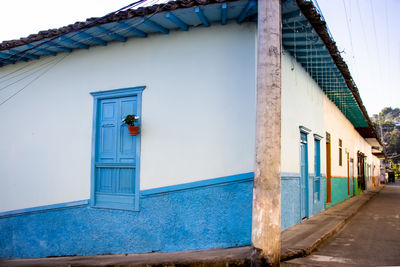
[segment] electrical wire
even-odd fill
[[[37,62],[32,61],[27,64],[24,64],[22,67],[15,70],[0,77],[0,81],[1,83],[1,79],[2,79],[9,76],[10,75],[17,72],[30,66],[31,65],[32,65]]]
[[[9,77],[1,81],[0,79],[0,84],[18,77],[28,72],[32,71],[32,69],[29,69],[16,75],[11,77]],[[36,67],[38,67],[49,64],[50,63],[56,59],[54,58],[49,62],[43,62],[38,66]],[[1,88],[0,89],[1,92],[5,87]],[[10,85],[13,85],[11,84],[7,85],[6,87]],[[34,62],[32,63],[36,63],[38,62]],[[25,79],[23,78],[19,80]],[[19,70],[21,70],[20,68]]]
[[[162,5],[158,6],[156,10],[142,21],[139,22],[129,26],[133,27],[137,27],[136,26],[141,24],[150,19],[156,14],[160,11],[161,8],[165,6],[166,2]],[[121,28],[116,25],[114,27],[107,29],[115,33],[126,32],[126,29]],[[5,82],[1,80],[1,79],[26,67],[28,66],[26,65],[21,68],[12,72],[7,74],[0,78],[0,83]],[[105,32],[105,33],[96,36],[96,38],[100,38],[102,37],[109,36],[109,34]],[[90,41],[93,37],[88,37],[86,38],[81,38],[82,41],[86,41],[86,40]],[[149,3],[154,4],[156,3],[160,0],[153,0]],[[23,72],[18,75],[16,75],[12,78],[14,78],[27,72]],[[41,43],[40,45],[46,44],[48,41]],[[74,37],[76,34],[69,37],[70,38]],[[139,3],[143,3],[147,1],[142,1]],[[126,7],[122,8],[122,9],[126,9]],[[5,81],[8,80],[10,79],[6,79]],[[140,1],[136,2],[137,3]],[[107,16],[110,14],[106,15]],[[0,91],[2,90],[1,88]],[[118,12],[117,10],[118,13],[121,9]]]
[[[139,5],[148,1],[149,0],[139,0],[134,2],[115,11],[101,17],[95,19],[89,23],[80,27],[76,29],[72,29],[69,31],[60,35],[56,36],[53,37],[41,43],[32,46],[32,47],[19,52],[16,54],[8,56],[10,57],[0,59],[0,63],[4,62],[16,56],[18,57],[17,60],[18,60],[24,57],[24,56],[27,52],[37,48],[58,38],[72,32],[77,32],[84,28],[87,28],[101,20],[107,17],[118,13],[125,10]]]
[[[16,83],[29,77],[43,69],[44,67],[45,66],[53,62],[54,62],[55,58],[54,59],[48,62],[44,63],[37,69],[33,72],[20,79],[0,88],[0,92],[1,91]],[[0,104],[0,106],[8,101],[28,86],[34,81],[39,77],[37,77],[30,83],[29,83],[23,87]],[[149,19],[159,12],[160,11],[162,7],[161,8],[161,4],[151,15],[146,17],[145,20],[142,21],[136,24],[138,25]],[[0,82],[0,83],[17,77],[28,72],[29,72],[29,70],[9,78],[5,80]],[[23,69],[24,68],[21,68],[8,74],[3,76],[4,79],[4,77]],[[124,31],[125,30],[118,27],[118,29],[113,31],[114,32]],[[52,67],[56,65],[57,64],[69,54],[65,54],[67,55],[65,56],[55,64]],[[40,77],[45,74],[47,70],[39,76]],[[107,34],[106,33],[101,36],[106,36]],[[136,25],[130,25],[133,27]],[[155,0],[156,2],[159,0]],[[162,5],[162,6],[166,6],[164,5],[166,4]],[[145,1],[140,1],[143,2]]]
[[[370,55],[370,51],[368,43],[369,45],[369,43],[366,35],[364,22],[362,16],[361,8],[360,7],[359,0],[356,1],[357,4],[358,12],[361,24],[362,27],[361,27],[363,35],[364,41],[365,46],[366,44],[367,54]]]
[[[375,40],[377,56],[378,56],[378,64],[381,80],[382,82],[382,67],[381,63],[380,50],[378,45],[378,41],[376,29],[375,22],[376,24],[375,15],[375,14],[372,3],[372,0],[369,1],[371,10],[373,26]]]
[[[69,55],[70,54],[66,54],[65,56],[61,58],[47,69],[39,75],[32,80],[27,84],[20,89],[18,90],[10,96],[1,102],[0,105],[1,106],[10,100],[25,89],[26,88],[41,77],[63,60],[63,59]]]
[[[385,3],[385,15],[386,21],[385,19],[386,25],[386,34],[387,38],[386,42],[387,46],[387,58],[389,59],[391,55],[390,51],[390,47],[391,41],[390,43],[389,26],[389,21],[388,4],[388,0],[386,0]],[[389,73],[390,72],[386,71],[387,79],[389,79]]]
[[[358,69],[356,65],[355,55],[354,53],[353,42],[351,30],[349,19],[345,2],[345,0],[342,0],[344,8],[346,19],[346,24],[349,36],[351,48],[351,52],[352,56],[351,57],[353,58],[354,66]],[[358,72],[357,69],[356,71]],[[351,16],[351,13],[350,14]]]

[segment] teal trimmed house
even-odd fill
[[[2,126],[0,148],[0,258],[27,258],[36,257],[177,251],[251,245],[255,141],[257,38],[257,2],[252,0],[214,0],[202,1],[170,1],[153,6],[133,7],[106,16],[0,43],[0,122]],[[282,90],[281,229],[286,229],[317,213],[354,195],[378,185],[380,144],[346,65],[343,61],[320,13],[310,0],[283,0],[282,5]],[[140,131],[132,136],[124,119],[129,115],[133,115]]]

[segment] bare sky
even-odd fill
[[[379,112],[384,106],[400,107],[400,32],[399,28],[400,22],[400,0],[318,0],[319,5],[326,20],[329,28],[345,60],[349,66],[353,77],[359,89],[361,96],[370,116]],[[116,10],[131,3],[134,0],[71,0],[65,1],[37,0],[33,1],[25,0],[5,1],[1,3],[2,14],[0,18],[0,40],[17,39],[39,31],[63,26],[92,17],[99,17]],[[153,0],[149,3],[155,3],[157,0]]]

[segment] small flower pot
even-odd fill
[[[139,126],[128,126],[129,134],[129,135],[134,136],[136,136],[139,132]]]

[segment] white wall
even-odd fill
[[[300,173],[300,133],[299,126],[304,126],[312,131],[308,136],[308,157],[309,173],[314,174],[314,138],[313,134],[317,134],[324,137],[325,135],[323,119],[324,119],[323,98],[325,95],[312,78],[308,74],[301,65],[297,63],[293,57],[286,51],[285,51],[282,57],[282,161],[281,168],[283,173]],[[325,155],[324,139],[321,139],[321,173],[325,174],[324,153]]]
[[[309,174],[314,173],[314,139],[313,134],[315,133],[323,137],[321,141],[321,173],[326,175],[326,132],[330,133],[331,137],[331,173],[332,177],[347,177],[347,157],[346,152],[348,152],[350,158],[354,159],[354,177],[357,177],[357,151],[360,151],[367,156],[366,162],[371,165],[371,173],[373,169],[373,165],[378,166],[377,158],[372,155],[371,147],[363,137],[361,137],[352,124],[339,109],[323,92],[318,85],[286,50],[282,57],[282,161],[281,168],[283,173],[300,173],[300,135],[299,126],[304,126],[312,131],[308,136],[308,156]],[[339,138],[342,139],[342,166],[339,166]],[[372,178],[366,181],[369,189],[372,185]]]
[[[325,129],[331,136],[331,171],[332,177],[337,177],[342,178],[347,177],[347,157],[346,152],[348,152],[350,158],[354,159],[354,177],[357,177],[357,152],[359,151],[363,153],[367,156],[366,161],[367,164],[372,164],[373,158],[372,154],[371,147],[363,137],[358,133],[354,127],[334,103],[325,96],[324,99],[324,115]],[[342,139],[342,166],[339,166],[339,139]],[[368,185],[371,181],[367,180]]]
[[[255,89],[255,24],[239,24],[234,23],[226,26],[200,27],[192,29],[188,32],[172,32],[168,35],[152,35],[144,39],[132,39],[125,43],[112,43],[105,47],[92,48],[37,61],[0,68],[0,77],[7,74],[11,77],[31,68],[30,73],[49,60],[61,60],[38,79],[0,107],[1,136],[0,141],[0,211],[4,211],[85,199],[90,197],[91,134],[92,130],[93,102],[90,92],[145,85],[142,115],[141,189],[146,189],[253,171],[254,159]],[[42,72],[39,72],[0,91],[0,103],[12,95]],[[7,81],[0,79],[0,87],[7,85],[26,74]],[[20,68],[25,69],[10,74]]]

